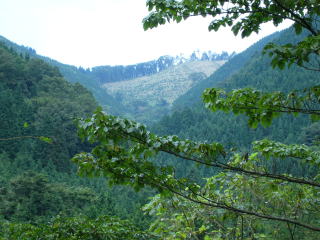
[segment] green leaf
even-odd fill
[[[38,138],[40,139],[40,140],[47,143],[51,144],[53,142],[51,138],[42,136]]]

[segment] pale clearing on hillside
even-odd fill
[[[119,101],[126,105],[130,105],[136,102],[144,102],[148,105],[154,106],[160,104],[167,104],[171,105],[177,98],[185,93],[199,81],[203,80],[210,75],[226,62],[224,61],[196,61],[194,62],[189,62],[174,66],[171,67],[159,73],[134,79],[123,81],[107,83],[103,85],[103,86],[109,94],[113,96]]]

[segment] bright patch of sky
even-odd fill
[[[167,24],[151,30],[143,31],[142,20],[148,13],[144,0],[1,0],[0,29],[0,34],[17,44],[32,47],[37,53],[67,64],[86,67],[91,67],[101,65],[127,65],[152,60],[164,55],[178,55],[182,53],[188,54],[195,50],[207,51],[209,50],[219,53],[223,51],[232,52],[239,52],[244,50],[259,39],[276,31],[289,26],[288,21],[276,29],[270,24],[264,25],[259,35],[254,34],[249,38],[243,39],[239,36],[235,37],[227,27],[217,32],[208,32],[209,18],[193,18],[178,24]]]

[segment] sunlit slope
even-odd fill
[[[173,102],[180,96],[184,94],[196,84],[205,79],[218,69],[219,67],[223,65],[225,61],[195,61],[191,62],[187,62],[179,65],[173,66],[165,70],[153,75],[141,77],[130,80],[107,83],[103,85],[108,94],[109,94],[119,101],[125,106],[132,110],[135,118],[140,119],[140,115],[145,114],[157,108],[158,112],[160,116],[164,108],[167,112],[171,107]]]

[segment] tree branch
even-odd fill
[[[230,165],[222,163],[217,161],[213,163],[206,162],[200,159],[193,157],[185,156],[170,150],[162,148],[159,149],[159,150],[166,153],[173,155],[180,158],[198,163],[204,165],[212,167],[214,167],[233,172],[237,172],[242,173],[249,176],[265,177],[267,178],[280,180],[288,182],[302,184],[311,186],[316,187],[320,187],[320,183],[303,179],[297,178],[281,175],[273,174],[265,172],[259,172],[247,170],[239,167],[230,166]],[[130,138],[136,139],[136,142],[149,146],[147,142],[140,138],[124,132],[122,132],[123,135]]]
[[[154,183],[154,184],[160,186],[158,187],[164,188],[170,191],[171,192],[176,194],[192,202],[203,205],[215,208],[219,208],[231,211],[237,213],[249,215],[254,216],[265,219],[278,221],[286,223],[295,224],[302,227],[309,229],[313,231],[320,231],[320,228],[307,224],[299,222],[295,220],[279,217],[270,215],[266,215],[255,212],[250,211],[248,210],[236,208],[234,207],[219,203],[211,204],[213,203],[203,201],[196,199],[194,199],[188,196],[173,189],[168,186],[159,185],[158,183]]]
[[[0,138],[0,141],[5,141],[14,140],[23,139],[30,138],[35,139],[39,139],[43,136],[18,136],[16,137],[2,138]]]
[[[276,0],[273,1],[277,3],[276,4],[284,10],[289,13],[294,17],[295,21],[299,20],[299,22],[301,25],[312,33],[312,35],[316,36],[318,35],[317,31],[314,30],[312,26],[306,20],[295,13],[289,8],[288,8],[281,3],[280,1]]]

